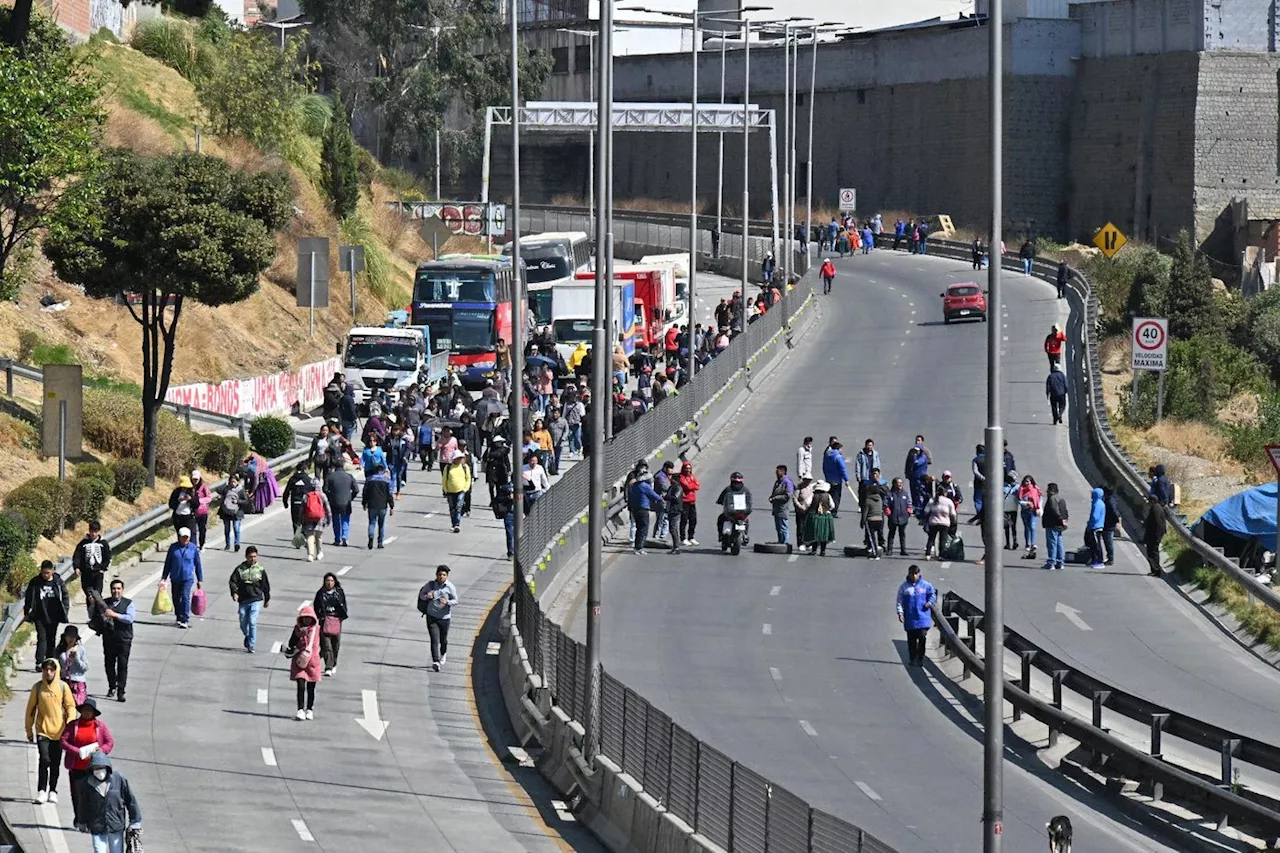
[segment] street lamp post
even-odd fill
[[[986,451],[985,562],[985,580],[984,767],[983,853],[1001,853],[1003,834],[1003,719],[1004,655],[1003,578],[1002,552],[997,543],[1002,514],[1003,430],[1001,423],[1001,333],[998,325],[987,329],[987,426],[984,433]],[[990,0],[988,16],[989,42],[991,165],[991,223],[988,306],[998,318],[1002,312],[1000,246],[1002,226],[1002,137],[1003,53],[1002,0]]]
[[[519,81],[518,0],[511,0],[510,13],[510,34],[511,42],[510,75],[512,143],[512,251],[513,283],[511,313],[512,319],[512,339],[510,349],[512,377],[508,394],[512,431],[514,546],[513,571],[515,584],[525,583],[519,554],[524,532],[522,461],[522,446],[520,438],[523,434],[522,378],[524,366],[525,301],[520,249],[520,110]]]
[[[717,199],[716,228],[719,233],[723,233],[722,211],[723,207],[724,161],[724,134],[721,130],[717,135],[718,141],[717,174]],[[725,87],[726,53],[727,37],[725,32],[721,29],[720,46],[721,59],[720,74],[720,102],[722,108],[725,103]]]
[[[697,181],[698,165],[698,72],[700,40],[699,15],[696,10],[691,16],[692,32],[691,59],[692,78],[691,93],[691,194],[689,237],[689,263],[687,293],[688,302],[686,327],[688,332],[687,381],[691,383],[694,379],[696,364],[694,334],[696,323],[695,295],[699,244],[697,225],[698,203]],[[646,318],[646,323],[651,322],[651,318]]]
[[[595,233],[595,131],[588,132],[588,145],[589,149],[587,177],[588,183],[587,193],[589,214],[588,221],[588,233]],[[556,31],[587,38],[591,47],[589,54],[589,101],[595,101],[595,56],[597,32],[585,31],[566,28],[560,28]]]

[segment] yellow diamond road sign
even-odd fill
[[[1101,251],[1110,260],[1128,242],[1125,236],[1113,223],[1109,222],[1093,237],[1093,242]]]

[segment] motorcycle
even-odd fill
[[[720,517],[720,544],[723,552],[728,552],[735,556],[739,555],[742,545],[749,543],[748,530],[748,515],[746,511],[739,510],[737,511],[727,511]]]

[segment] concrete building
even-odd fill
[[[1166,239],[1186,227],[1216,259],[1235,264],[1258,222],[1280,220],[1280,19],[1276,0],[1113,0],[1073,3],[1063,0],[1009,0],[1005,30],[1005,228],[1083,239],[1107,221],[1145,240]],[[856,186],[862,211],[948,213],[960,224],[980,227],[988,217],[987,38],[984,2],[978,0],[978,17],[871,32],[818,46],[813,169],[815,204],[834,205],[839,187]],[[644,196],[684,201],[688,196],[688,137],[654,133],[617,136],[615,197]],[[689,101],[690,57],[685,53],[615,57],[616,101]],[[526,198],[547,200],[559,193],[584,194],[586,186],[586,142],[556,141],[556,166],[540,181],[527,173]],[[548,100],[585,98],[589,39],[559,33],[566,49],[545,95]],[[782,112],[782,48],[752,45],[751,101]],[[762,216],[769,205],[767,138],[751,141],[751,209]],[[798,180],[805,185],[810,46],[800,53]],[[724,198],[736,208],[741,197],[741,138],[725,141]],[[708,134],[700,148],[699,189],[714,205],[717,183],[716,139]],[[720,51],[703,50],[699,58],[700,99],[720,99]],[[743,61],[740,48],[726,52],[726,100],[741,102]],[[502,145],[495,147],[494,195],[504,195],[509,157]],[[531,165],[538,158],[536,137],[526,147]]]

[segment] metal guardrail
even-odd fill
[[[1022,650],[1022,673],[1018,683],[1005,679],[1004,699],[1015,708],[1015,720],[1025,714],[1047,725],[1052,743],[1063,733],[1093,753],[1092,766],[1109,777],[1122,777],[1153,785],[1157,800],[1167,791],[1205,807],[1208,814],[1222,823],[1248,826],[1264,836],[1271,850],[1280,836],[1280,814],[1233,791],[1230,757],[1244,757],[1244,742],[1250,741],[1250,762],[1266,767],[1277,759],[1275,748],[1187,718],[1069,670],[1065,665],[1054,673],[1054,702],[1050,705],[1031,696],[1029,668],[1042,653],[1049,667],[1058,662],[1011,631],[1006,634],[1014,639],[1009,649],[1016,650],[1020,641],[1028,646]],[[1217,785],[1164,760],[1159,752],[1161,731],[1222,751],[1224,782]],[[983,677],[986,662],[976,653],[974,634],[961,638],[952,619],[966,618],[973,626],[974,606],[961,607],[958,597],[948,593],[941,606],[934,604],[933,614],[946,650],[962,661],[967,671]],[[1113,736],[1101,727],[1101,708],[1105,706],[1152,727],[1152,751],[1149,755]],[[1065,684],[1093,701],[1093,720],[1089,723],[1062,709],[1061,686]],[[1229,735],[1220,743],[1213,739],[1217,733]]]
[[[1137,461],[1121,447],[1110,422],[1105,403],[1097,331],[1100,323],[1098,302],[1088,278],[1074,269],[1067,288],[1073,310],[1068,330],[1069,348],[1078,347],[1080,370],[1067,372],[1072,386],[1071,403],[1085,407],[1089,438],[1098,449],[1093,457],[1116,488],[1116,493],[1140,519],[1145,514],[1148,486],[1139,470]],[[1243,588],[1251,604],[1262,604],[1280,613],[1280,594],[1218,549],[1196,536],[1183,517],[1172,508],[1165,507],[1168,528],[1207,565],[1224,573]],[[969,245],[952,241],[929,239],[930,254],[967,260],[971,257]],[[1052,283],[1056,281],[1057,260],[1037,258],[1033,265],[1033,276]],[[1005,256],[1003,268],[1020,272],[1021,266],[1018,257]]]
[[[152,509],[130,520],[119,528],[106,532],[103,537],[115,552],[125,549],[150,536],[167,526],[171,518],[171,511],[166,504]],[[0,651],[4,650],[20,624],[23,606],[21,601],[5,605],[0,630]],[[310,452],[310,439],[305,439],[295,433],[295,442],[301,444],[293,450],[268,462],[275,472],[285,470],[306,458]],[[69,557],[58,562],[57,570],[65,582],[70,580],[74,574]],[[211,485],[215,489],[226,483],[225,479]],[[217,505],[216,497],[212,507]]]
[[[224,428],[234,428],[241,439],[246,441],[249,419],[241,416],[229,416],[192,407],[188,405],[164,402],[162,408],[175,413],[185,421],[186,425],[190,428],[193,420]],[[42,368],[23,364],[7,358],[0,358],[0,370],[5,374],[5,396],[12,398],[14,394],[14,378],[17,377],[36,382],[43,382]],[[85,387],[92,387],[89,383],[85,383]]]

